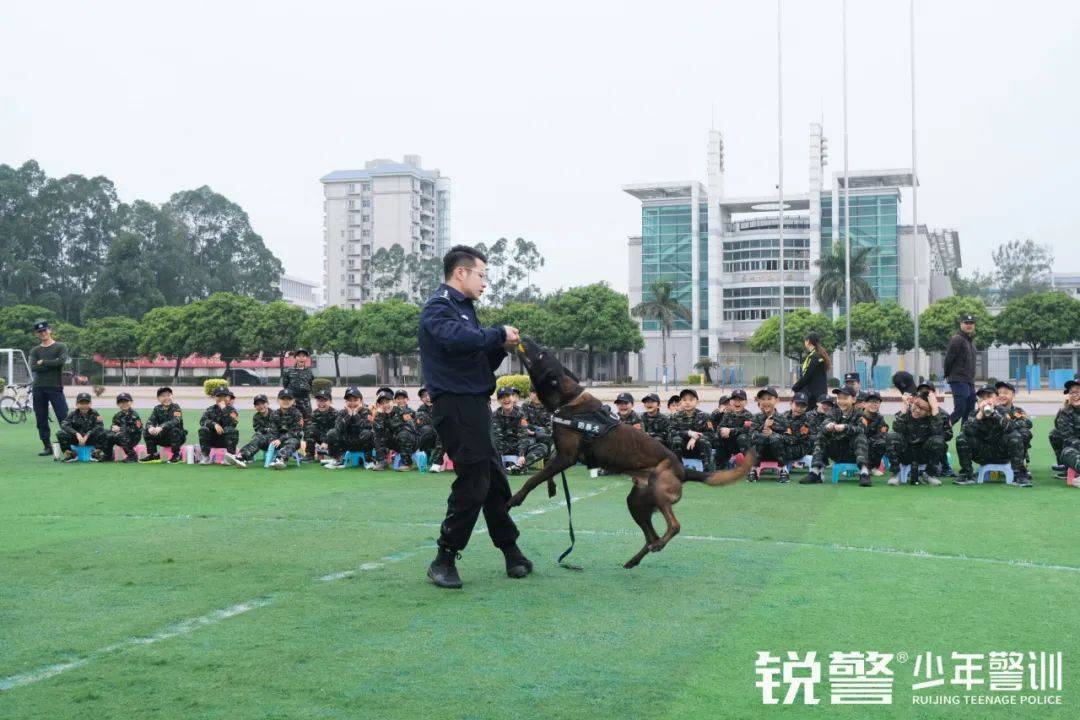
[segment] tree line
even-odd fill
[[[137,320],[156,307],[182,305],[207,298],[218,292],[236,293],[264,301],[280,299],[279,282],[282,265],[251,226],[249,217],[240,206],[205,186],[173,194],[163,206],[140,200],[128,204],[119,201],[114,183],[104,176],[89,177],[73,174],[58,178],[49,177],[32,159],[17,168],[0,163],[0,306],[25,303],[53,309],[56,319],[77,325],[94,318],[122,316]]]

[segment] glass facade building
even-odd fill
[[[898,251],[898,220],[900,193],[893,188],[890,192],[871,194],[852,192],[850,196],[852,247],[871,247],[868,272],[863,277],[871,286],[878,300],[898,300],[899,284]],[[828,193],[821,193],[821,253],[823,257],[831,252],[833,232],[832,195]],[[838,237],[842,237],[845,220],[843,195],[842,190],[838,195]]]
[[[651,289],[653,283],[660,280],[672,282],[672,297],[689,310],[692,305],[693,261],[692,205],[686,204],[647,206],[642,207],[642,263],[641,272],[643,301],[653,300]],[[708,242],[707,204],[701,203],[699,207],[699,254],[698,260],[699,282],[700,328],[707,328],[708,308]],[[690,320],[676,320],[675,330],[693,329]],[[657,320],[647,320],[643,322],[643,330],[660,330]]]

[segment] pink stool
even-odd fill
[[[210,448],[209,457],[212,463],[217,464],[224,464],[225,460],[226,448]]]
[[[759,476],[765,469],[773,469],[779,477],[780,471],[780,466],[777,461],[769,460],[761,460],[758,464],[757,468]]]
[[[1075,470],[1070,467],[1067,471],[1067,481],[1066,479],[1067,486],[1078,487],[1077,480],[1077,474]]]
[[[114,446],[114,460],[118,462],[126,459],[127,455],[123,448],[119,446]],[[140,444],[135,446],[134,449],[137,458],[141,459],[147,455],[145,445]]]
[[[160,459],[163,461],[167,461],[171,459],[173,454],[171,448],[167,446],[161,446],[158,450]],[[184,448],[189,446],[182,446],[180,453],[181,459],[185,459],[184,454]]]
[[[442,466],[445,471],[454,470],[454,463],[447,453],[444,457],[444,462]]]

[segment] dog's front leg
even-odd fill
[[[518,491],[508,502],[508,509],[521,505],[529,493],[536,487],[546,481],[550,481],[557,474],[571,467],[576,462],[576,456],[568,457],[559,453],[537,473],[526,481]]]

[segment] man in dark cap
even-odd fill
[[[282,387],[291,391],[295,403],[306,423],[310,417],[311,411],[310,398],[315,377],[310,367],[310,352],[303,348],[298,348],[293,353],[294,366],[285,368],[281,376]]]
[[[210,453],[212,448],[224,448],[226,452],[235,454],[239,440],[238,413],[229,403],[229,389],[223,385],[214,390],[214,403],[205,409],[199,421],[198,436],[201,455],[200,465],[211,465]]]
[[[620,423],[629,425],[643,431],[643,424],[640,415],[633,409],[634,403],[634,399],[630,393],[624,392],[618,395],[615,401],[616,408]]]
[[[128,393],[122,392],[117,395],[116,400],[118,410],[114,415],[107,436],[107,440],[103,460],[111,462],[114,458],[114,447],[121,447],[125,453],[124,463],[136,463],[138,458],[135,448],[142,436],[143,423],[137,411],[132,407],[133,403],[132,396]]]
[[[695,390],[688,388],[680,392],[680,409],[669,418],[669,440],[672,451],[680,457],[700,459],[706,472],[710,472],[715,469],[712,441],[712,426],[706,414],[697,408],[698,396]]]
[[[419,348],[427,386],[434,402],[433,423],[455,467],[456,477],[447,502],[447,512],[440,531],[437,556],[428,569],[428,576],[438,587],[459,589],[462,583],[456,567],[456,556],[466,547],[481,510],[484,514],[491,540],[504,554],[507,574],[514,578],[526,577],[533,566],[516,545],[519,532],[506,507],[512,495],[505,471],[491,440],[490,396],[495,387],[494,371],[506,357],[506,350],[519,343],[519,331],[511,326],[483,328],[478,321],[474,304],[486,289],[486,256],[472,247],[454,245],[443,259],[444,281],[421,310]]]
[[[642,400],[645,410],[641,415],[642,427],[643,431],[667,447],[669,442],[669,426],[668,419],[660,410],[660,397],[655,393],[648,393]]]
[[[871,486],[870,470],[868,466],[868,446],[861,415],[854,407],[857,392],[849,386],[843,386],[833,390],[838,408],[823,424],[815,448],[811,472],[799,482],[805,484],[821,483],[823,468],[831,461],[841,463],[853,463],[859,467],[860,486],[867,487]]]
[[[63,392],[62,371],[65,364],[69,361],[68,350],[65,344],[54,339],[49,323],[43,320],[34,324],[33,331],[41,342],[29,351],[28,360],[33,377],[32,401],[38,432],[43,448],[39,455],[46,456],[53,455],[50,442],[49,407],[51,405],[58,422],[62,424],[68,412],[68,406]]]
[[[1028,488],[1034,484],[1024,464],[1024,451],[1023,440],[999,402],[996,389],[985,385],[976,392],[976,407],[956,440],[956,446],[960,467],[959,475],[953,482],[958,485],[969,485],[975,483],[972,463],[985,464],[1012,464],[1015,485]]]
[[[753,423],[750,436],[750,446],[756,450],[758,460],[769,460],[779,462],[780,483],[788,483],[790,478],[786,464],[787,449],[785,445],[785,436],[787,432],[787,425],[783,414],[777,411],[778,391],[772,387],[765,387],[758,391],[756,396],[759,412],[753,416]],[[748,482],[756,482],[759,474],[756,466],[749,471]]]
[[[746,452],[751,443],[754,416],[746,408],[747,397],[745,390],[741,389],[732,390],[727,403],[728,409],[720,416],[719,423],[714,425],[714,435],[716,439],[715,465],[722,468],[737,454]]]
[[[73,461],[76,456],[72,446],[95,446],[95,459],[99,460],[103,457],[108,441],[100,414],[91,407],[91,397],[89,393],[78,393],[76,400],[76,410],[66,416],[57,435],[57,440],[64,455],[65,461]]]
[[[951,338],[947,347],[943,363],[944,373],[952,391],[954,408],[949,421],[954,425],[959,420],[966,423],[974,408],[976,402],[974,386],[976,367],[976,350],[973,339],[976,326],[975,318],[972,314],[966,313],[959,317],[959,330]]]

